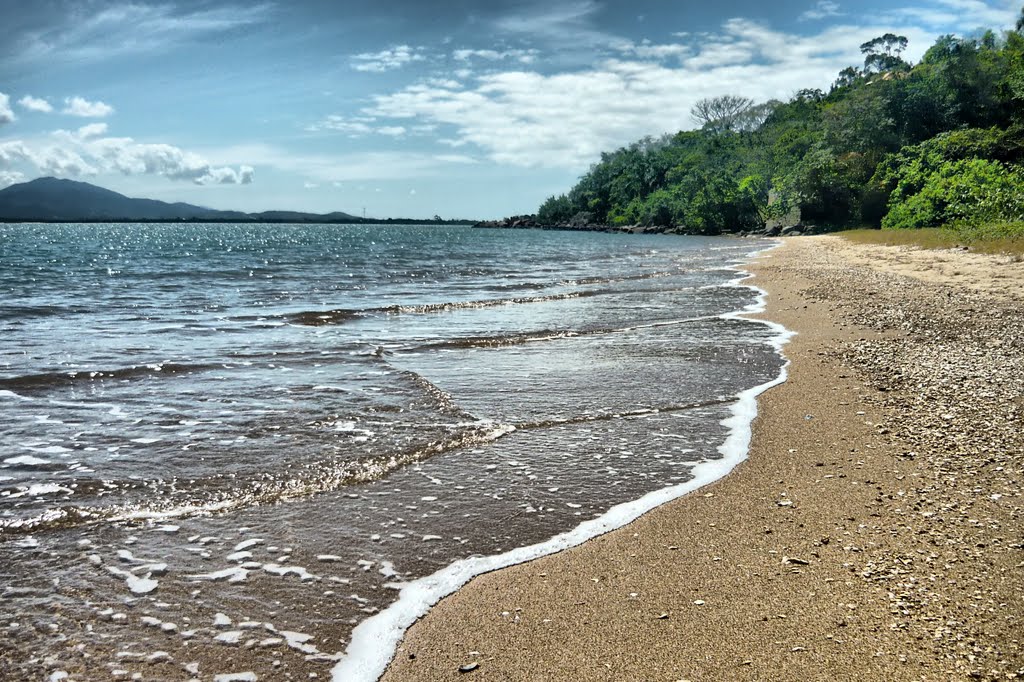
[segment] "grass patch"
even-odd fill
[[[1019,260],[1024,258],[1024,222],[996,223],[981,226],[957,225],[939,228],[901,229],[866,229],[848,230],[837,234],[855,243],[897,246],[911,246],[924,249],[947,249],[967,247],[971,252],[1011,255]]]

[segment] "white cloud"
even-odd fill
[[[524,11],[499,18],[494,25],[495,31],[525,36],[532,41],[541,41],[557,51],[576,51],[600,48],[622,49],[630,45],[630,41],[598,29],[594,25],[594,15],[602,8],[596,0],[571,0],[567,2],[544,4],[537,3]]]
[[[272,167],[281,171],[300,174],[312,181],[337,186],[341,183],[348,182],[382,181],[444,176],[449,173],[451,163],[472,163],[468,157],[449,156],[407,151],[396,151],[335,154],[297,154],[292,150],[265,144],[245,144],[226,148],[219,151],[220,159],[243,158],[260,167]]]
[[[818,0],[814,7],[802,13],[798,19],[801,21],[811,21],[824,19],[829,17],[842,16],[839,3],[829,0]]]
[[[144,4],[122,0],[98,10],[89,3],[70,4],[64,23],[29,33],[21,44],[16,46],[18,60],[51,62],[56,58],[79,62],[100,60],[130,54],[159,52],[173,45],[184,43],[210,35],[267,21],[273,8],[270,4],[223,6],[189,12],[181,10],[173,4]]]
[[[447,163],[470,164],[475,164],[480,162],[476,159],[468,155],[452,154],[438,154],[432,157],[439,161]]]
[[[646,59],[663,60],[672,57],[681,58],[694,52],[693,48],[687,45],[681,44],[653,44],[648,41],[645,41],[639,44],[634,44],[622,45],[618,47],[618,51],[624,54],[630,54],[642,59]]]
[[[61,113],[80,117],[99,118],[105,117],[115,112],[113,107],[101,101],[97,101],[93,102],[78,96],[65,98],[65,107]]]
[[[307,126],[306,130],[311,132],[330,131],[343,133],[352,138],[357,138],[373,134],[377,134],[392,137],[402,137],[409,131],[405,126],[397,125],[373,125],[376,120],[372,117],[356,117],[348,118],[338,115],[329,115],[317,123]]]
[[[686,43],[655,45],[647,43],[619,45],[620,58],[605,60],[587,69],[548,74],[523,69],[480,75],[471,87],[450,87],[424,81],[392,93],[380,95],[360,113],[384,125],[436,125],[445,132],[436,142],[453,147],[475,147],[500,164],[582,170],[599,158],[600,153],[644,137],[692,127],[688,111],[702,97],[733,93],[761,101],[787,98],[803,87],[827,87],[843,67],[861,62],[860,43],[894,29],[884,24],[831,26],[807,36],[780,32],[749,20],[737,19],[725,22],[719,31]],[[926,49],[935,36],[925,30],[905,26],[899,31],[910,38],[914,58]],[[967,2],[971,0],[943,0],[947,2]]]
[[[120,173],[126,175],[159,175],[175,180],[188,180],[201,185],[226,184],[250,184],[254,178],[254,168],[244,165],[234,168],[227,166],[214,166],[197,154],[166,144],[139,143],[131,138],[101,137],[107,132],[106,123],[86,125],[74,132],[60,130],[53,133],[47,141],[26,142],[22,140],[14,140],[0,144],[0,167],[9,167],[16,164],[26,164],[47,175],[68,176],[93,176],[103,173]]]
[[[0,166],[11,166],[17,164],[27,164],[33,166],[44,174],[51,175],[69,175],[73,176],[92,175],[97,174],[97,168],[74,149],[67,146],[47,145],[32,147],[20,140],[14,140],[0,144]]]
[[[311,132],[328,131],[334,131],[348,134],[351,138],[366,135],[372,132],[372,127],[367,123],[373,120],[368,118],[356,119],[347,118],[339,115],[329,115],[322,120],[307,127],[307,130]]]
[[[6,187],[23,181],[25,176],[21,172],[5,171],[0,171],[0,188]]]
[[[94,123],[92,124],[88,124],[79,128],[76,134],[80,139],[86,139],[101,136],[106,134],[108,130],[108,125],[105,123]]]
[[[16,119],[14,113],[9,104],[9,95],[0,92],[0,125],[11,123]]]
[[[539,54],[539,50],[531,49],[527,50],[523,49],[513,49],[501,51],[490,49],[459,49],[452,52],[452,57],[458,61],[470,61],[473,59],[480,59],[490,61],[498,61],[510,59],[526,64],[533,63]]]
[[[25,109],[30,111],[42,113],[49,113],[53,111],[53,107],[46,99],[34,97],[30,95],[24,95],[18,102],[19,105]]]
[[[303,187],[306,189],[315,189],[320,187],[321,186],[317,183],[311,182],[306,181],[308,182],[304,182]]]
[[[412,62],[422,61],[426,58],[422,53],[421,48],[414,48],[407,45],[400,45],[375,53],[365,53],[353,55],[351,65],[354,70],[365,72],[384,72],[400,68]]]

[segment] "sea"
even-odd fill
[[[727,472],[745,456],[757,392],[783,379],[785,329],[741,315],[760,310],[763,292],[745,284],[741,264],[773,243],[766,240],[435,226],[175,224],[4,224],[0,235],[0,680],[376,680],[407,627],[439,600],[478,574],[563,549],[616,527]]]

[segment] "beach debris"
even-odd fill
[[[783,556],[781,563],[785,565],[809,565],[810,562],[804,559],[793,557]]]
[[[693,605],[701,606],[705,604],[705,600],[703,600],[698,599],[693,601]]]
[[[664,620],[669,618],[669,614],[666,612],[661,612],[656,618],[659,620]]]
[[[460,666],[458,670],[461,673],[468,673],[473,671],[479,668],[479,663],[473,662]]]

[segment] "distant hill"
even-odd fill
[[[170,203],[156,200],[133,198],[87,183],[50,177],[43,177],[24,183],[12,185],[0,191],[0,221],[71,221],[225,221],[254,222],[371,222],[343,212],[320,214],[285,211],[270,211],[252,214],[235,211],[221,211],[184,203]]]

